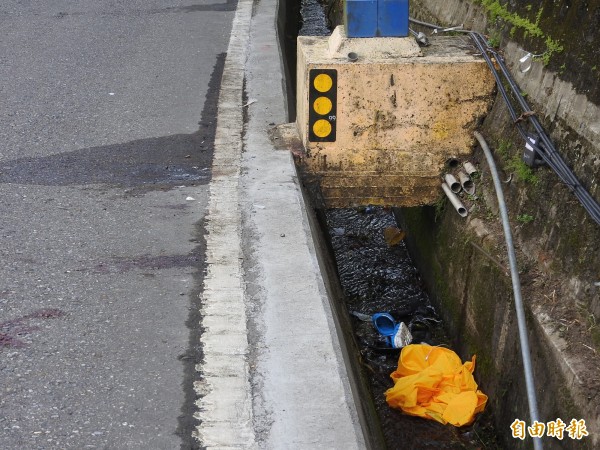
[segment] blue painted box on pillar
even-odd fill
[[[348,37],[406,37],[409,33],[408,27],[409,21],[409,0],[346,0],[345,5],[345,19],[346,33]]]
[[[346,0],[344,13],[345,19],[346,35],[349,37],[373,37],[377,35],[378,9],[378,0]]]
[[[405,37],[409,35],[409,0],[378,0],[378,28],[379,32],[378,36],[387,37]]]

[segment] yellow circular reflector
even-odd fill
[[[315,122],[313,126],[313,131],[316,136],[322,138],[326,137],[330,134],[332,130],[332,126],[331,125],[327,120],[321,119]]]
[[[316,112],[321,115],[325,115],[329,113],[332,109],[332,104],[331,100],[326,97],[321,96],[316,99],[313,104],[313,107]]]
[[[326,92],[330,90],[333,84],[333,80],[332,79],[329,75],[325,74],[320,74],[315,77],[315,78],[313,83],[315,88],[320,92]]]

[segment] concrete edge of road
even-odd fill
[[[204,283],[201,314],[203,361],[197,366],[198,376],[194,386],[198,398],[195,417],[199,422],[193,435],[204,448],[338,448],[353,449],[365,446],[325,288],[319,268],[304,202],[290,153],[285,150],[277,150],[268,138],[267,131],[272,124],[286,122],[281,56],[275,31],[277,0],[239,0],[224,68],[219,101],[213,167],[207,223],[207,271]],[[244,80],[249,101],[243,106]],[[244,112],[248,121],[244,129]]]

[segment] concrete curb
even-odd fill
[[[207,273],[204,285],[202,316],[204,361],[197,368],[201,379],[195,383],[198,411],[195,416],[200,422],[194,435],[205,448],[257,448],[278,449],[335,448],[356,449],[365,447],[326,293],[319,267],[301,192],[290,153],[285,150],[276,150],[266,134],[271,124],[285,122],[283,77],[275,29],[276,0],[263,0],[255,5],[250,0],[240,0],[233,25],[232,35],[224,70],[218,117],[207,229]],[[248,98],[257,101],[242,106],[244,68]],[[244,108],[248,119],[242,148],[242,125]]]

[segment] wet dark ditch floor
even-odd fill
[[[367,207],[368,208],[327,210],[325,214],[330,243],[333,251],[343,295],[345,312],[351,316],[353,331],[359,348],[361,369],[367,372],[371,391],[388,449],[479,448],[497,448],[493,443],[493,434],[488,426],[489,420],[488,414],[481,415],[472,426],[459,428],[442,425],[436,422],[409,416],[390,408],[385,401],[384,392],[393,385],[389,375],[396,369],[400,350],[388,347],[383,339],[376,331],[371,322],[358,319],[354,313],[370,315],[377,312],[388,312],[398,321],[403,321],[409,328],[413,337],[413,343],[424,343],[452,347],[443,325],[430,301],[417,270],[414,266],[404,242],[389,247],[384,237],[386,228],[398,227],[391,211],[383,208]]]

